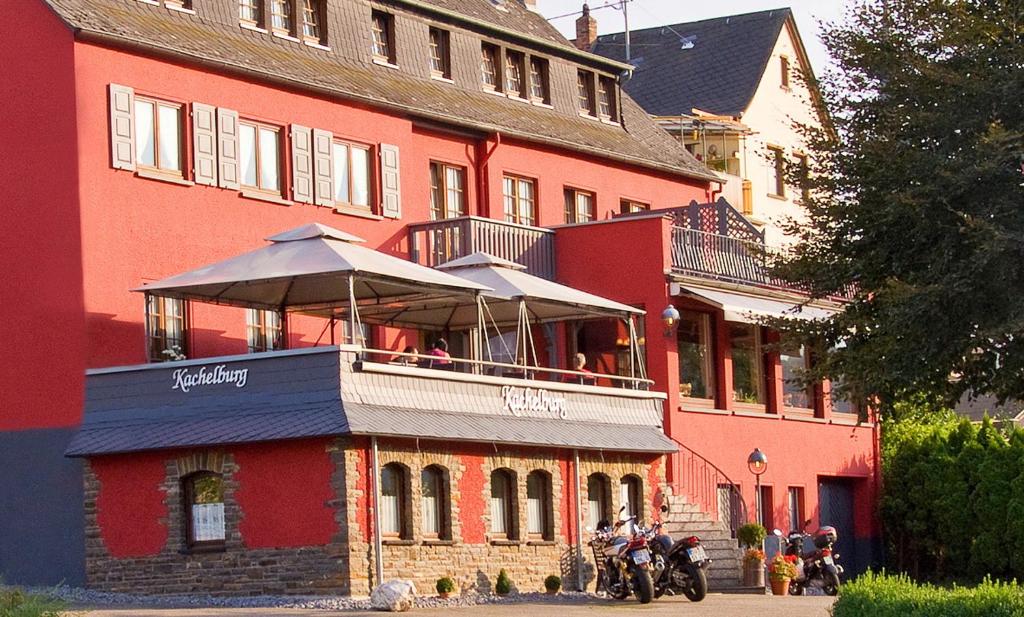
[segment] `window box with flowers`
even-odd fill
[[[770,563],[768,569],[769,578],[773,595],[788,595],[790,583],[797,576],[796,555],[787,555],[777,554]]]

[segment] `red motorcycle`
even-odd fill
[[[634,594],[642,605],[649,603],[654,599],[655,592],[652,575],[651,556],[646,535],[632,532],[627,536],[617,534],[621,527],[635,520],[634,515],[610,525],[606,520],[602,520],[589,543],[593,550],[598,570],[599,588],[604,588],[612,598],[622,600]]]

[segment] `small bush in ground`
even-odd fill
[[[839,597],[832,610],[833,617],[945,617],[954,615],[958,617],[1018,617],[1024,614],[1024,589],[1014,583],[991,582],[990,578],[973,588],[955,586],[947,588],[916,584],[904,575],[874,574],[870,572],[840,587]]]
[[[436,591],[440,594],[449,593],[453,592],[455,588],[455,584],[452,578],[446,576],[439,578],[436,582]]]
[[[550,575],[544,579],[544,586],[547,591],[552,592],[557,592],[561,588],[562,582],[560,577],[556,575]]]
[[[19,589],[0,589],[0,617],[61,617],[64,608],[61,602],[40,596],[25,593]]]
[[[495,589],[496,593],[500,595],[505,595],[511,592],[511,581],[508,574],[505,569],[501,569],[496,580]]]
[[[737,531],[737,539],[744,545],[750,548],[760,548],[767,535],[766,529],[762,526],[755,523],[749,523],[740,527]]]

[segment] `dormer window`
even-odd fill
[[[449,35],[449,32],[436,28],[430,28],[429,33],[430,49],[431,71],[432,77],[447,79],[451,79]]]
[[[394,38],[393,15],[379,11],[372,11],[372,52],[375,60],[391,64],[396,64]]]
[[[263,27],[263,0],[239,0],[239,18],[241,23],[256,27]]]
[[[506,93],[510,95],[526,99],[524,87],[523,73],[524,57],[522,53],[514,51],[506,51],[505,78]]]
[[[303,27],[302,29],[303,39],[309,42],[320,44],[325,42],[324,31],[324,0],[302,0],[302,13]]]
[[[577,78],[578,88],[578,109],[580,114],[596,116],[594,85],[594,76],[592,72],[579,70]]]
[[[272,28],[275,33],[287,35],[291,35],[293,31],[294,20],[293,15],[294,8],[293,4],[293,0],[271,0],[271,18]]]
[[[482,43],[481,75],[482,83],[485,90],[494,91],[500,91],[498,76],[498,48],[488,43]]]
[[[548,61],[542,58],[534,57],[530,57],[530,84],[531,100],[536,103],[550,104],[549,76]]]
[[[617,116],[615,89],[615,83],[613,79],[608,77],[600,77],[598,81],[598,106],[599,118],[607,120],[616,120]]]

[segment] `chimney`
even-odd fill
[[[591,16],[589,6],[584,2],[582,10],[582,14],[576,21],[576,37],[572,42],[578,49],[589,52],[597,38],[597,20]]]

